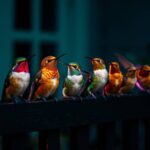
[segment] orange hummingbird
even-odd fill
[[[121,72],[119,63],[115,62],[112,62],[109,66],[108,81],[109,82],[105,85],[104,90],[104,95],[108,96],[111,95],[118,94],[119,92],[119,90],[122,84],[123,78],[122,72]]]
[[[148,65],[143,65],[143,66],[139,68],[141,69],[138,69],[136,73],[137,79],[137,83],[136,84],[138,88],[142,91],[145,91],[150,92],[150,66]]]
[[[3,90],[2,97],[2,102],[4,102],[8,103],[14,101],[16,104],[17,100],[17,97],[23,97],[23,95],[29,85],[30,79],[30,75],[29,71],[28,62],[26,58],[22,57],[18,57],[15,62],[15,64],[11,71],[9,73],[7,77],[6,78]]]
[[[41,62],[41,68],[40,70],[35,77],[34,81],[31,86],[29,97],[28,99],[33,101],[38,99],[42,99],[42,100],[46,101],[46,98],[48,98],[52,97],[55,93],[58,87],[59,83],[59,79],[60,77],[59,72],[57,66],[57,60],[67,54],[63,54],[58,57],[52,56],[48,56],[44,58]]]

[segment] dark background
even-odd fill
[[[114,53],[119,53],[123,54],[132,61],[137,64],[144,64],[150,62],[149,56],[150,52],[150,1],[142,0],[112,0],[114,1],[108,0],[1,0],[0,3],[0,69],[1,67],[0,76],[0,91],[2,91],[2,85],[8,71],[12,66],[14,59],[18,56],[27,56],[30,54],[36,54],[36,56],[30,63],[32,74],[37,72],[41,58],[47,55],[58,55],[65,52],[69,53],[71,55],[64,57],[62,61],[66,62],[75,61],[79,62],[81,68],[88,69],[91,67],[88,61],[84,59],[84,56],[89,55],[95,57],[102,57],[108,64],[111,60],[115,60]],[[66,67],[60,65],[60,72],[62,76],[61,82],[66,74]],[[61,95],[61,88],[58,93]]]
[[[1,93],[4,80],[8,72],[12,66],[15,58],[19,56],[27,56],[33,54],[37,56],[33,58],[30,64],[30,68],[33,76],[37,72],[41,58],[47,55],[55,55],[57,56],[65,52],[70,54],[62,59],[63,62],[77,61],[84,70],[90,70],[91,67],[89,62],[83,58],[85,56],[102,57],[107,63],[117,59],[112,55],[115,53],[121,53],[131,60],[136,64],[149,64],[150,62],[149,56],[150,56],[150,0],[0,0],[0,78],[0,93]],[[63,79],[66,74],[66,67],[59,65],[61,77],[61,83],[58,91],[58,95],[61,96],[61,94]],[[35,138],[36,143],[36,133],[31,135]]]

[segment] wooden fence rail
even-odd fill
[[[100,97],[96,100],[92,99],[76,100],[57,101],[41,102],[25,103],[15,104],[0,104],[0,134],[2,137],[2,150],[29,150],[28,146],[27,134],[36,130],[39,134],[39,150],[61,150],[60,138],[60,134],[64,132],[68,135],[69,141],[69,149],[72,150],[145,150],[150,150],[150,95],[138,95],[136,96],[132,96],[110,97],[106,99]],[[94,143],[90,143],[90,126],[96,125],[96,139]],[[119,137],[118,139],[117,133],[120,129]],[[142,127],[143,132],[139,132]]]

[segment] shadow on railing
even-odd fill
[[[2,137],[2,150],[30,150],[27,146],[29,141],[28,140],[28,133],[35,131],[39,132],[39,150],[61,150],[60,135],[64,134],[68,136],[69,142],[69,149],[72,150],[137,150],[149,150],[150,148],[150,104],[150,95],[139,95],[137,96],[133,96],[111,97],[107,98],[107,100],[101,97],[96,100],[92,99],[76,100],[56,101],[44,102],[12,104],[0,104],[0,134]],[[90,127],[95,124],[96,132],[96,140],[91,143],[90,140]],[[144,129],[142,133],[142,138],[141,137],[141,127]],[[119,131],[119,139],[118,136],[118,129]],[[141,142],[141,138],[144,142],[144,143]]]

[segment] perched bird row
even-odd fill
[[[64,83],[62,93],[63,97],[66,98],[85,97],[89,95],[96,99],[96,95],[100,93],[104,96],[115,95],[120,95],[125,94],[131,92],[135,85],[142,91],[150,92],[150,66],[148,65],[139,66],[137,67],[130,62],[124,57],[118,54],[116,56],[120,62],[126,70],[126,74],[125,75],[121,72],[119,62],[111,62],[107,72],[106,66],[102,58],[98,58],[86,57],[92,64],[94,70],[90,73],[84,71],[80,68],[79,64],[71,62],[67,64],[68,70],[67,76],[64,80]],[[61,57],[65,56],[67,54],[63,54],[57,57],[53,56],[48,56],[44,58],[41,62],[40,69],[36,75],[30,87],[30,92],[28,98],[29,101],[35,101],[39,99],[45,101],[50,98],[54,98],[54,95],[59,85],[59,81],[60,75],[57,67],[57,63]],[[23,57],[16,58],[15,64],[12,69],[9,73],[5,81],[2,96],[2,102],[8,103],[13,101],[17,102],[18,97],[23,97],[24,93],[27,89],[30,83],[30,75],[28,63],[27,59]]]

